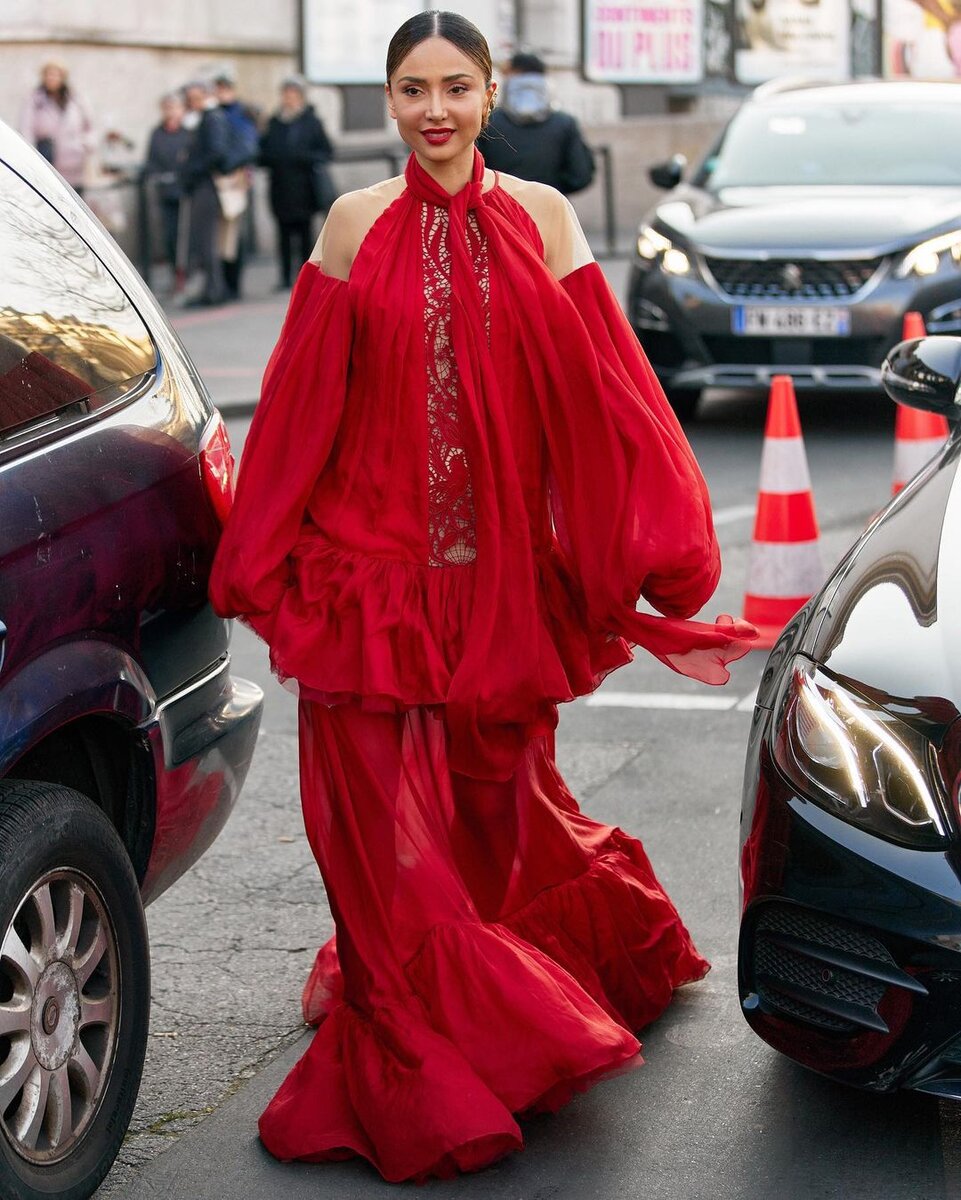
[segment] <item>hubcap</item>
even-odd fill
[[[119,1018],[119,969],[115,931],[97,887],[85,875],[65,869],[45,874],[23,898],[0,943],[0,1130],[21,1157],[42,1165],[63,1159],[82,1137],[98,1107],[110,1073]]]

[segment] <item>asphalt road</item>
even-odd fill
[[[489,1200],[602,1200],[715,1197],[719,1200],[877,1200],[938,1200],[959,1195],[954,1109],[921,1096],[871,1097],[831,1085],[783,1060],[751,1034],[738,1012],[734,978],[737,923],[736,850],[741,773],[753,692],[764,664],[757,652],[736,665],[727,694],[706,689],[642,658],[609,678],[597,696],[565,707],[558,739],[560,764],[587,812],[642,837],[661,876],[714,969],[705,981],[681,991],[668,1013],[644,1035],[645,1066],[583,1095],[559,1114],[526,1124],[527,1149],[480,1175],[432,1186],[432,1193]],[[146,1077],[135,1118],[117,1165],[98,1195],[135,1200],[162,1195],[193,1200],[352,1199],[396,1194],[361,1162],[312,1167],[274,1163],[256,1141],[256,1116],[305,1045],[298,993],[315,949],[331,929],[320,881],[301,834],[297,794],[295,701],[269,679],[264,648],[239,628],[233,646],[235,670],[262,683],[269,695],[259,750],[235,816],[203,861],[148,912],[154,968],[154,1003]],[[832,397],[801,405],[827,570],[890,492],[893,415],[885,401]],[[745,587],[764,407],[746,396],[712,396],[689,433],[712,491],[725,567],[712,612],[739,612]],[[283,309],[264,289],[254,302],[228,313],[179,318],[182,333],[224,407],[250,399]],[[242,443],[248,421],[239,415],[228,422],[235,448]],[[741,701],[725,709],[697,707],[707,695]],[[611,264],[610,275],[620,291],[624,264]]]

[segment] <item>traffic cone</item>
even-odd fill
[[[896,412],[894,460],[892,495],[896,495],[905,485],[939,450],[948,436],[948,423],[942,415],[916,409],[898,404]],[[907,312],[903,319],[902,340],[925,337],[926,332],[922,316],[917,312]]]
[[[754,648],[770,649],[787,623],[823,583],[824,575],[819,546],[819,532],[792,380],[789,376],[775,376],[772,380],[763,447],[758,498],[747,589],[744,604],[744,618],[757,627],[759,636]]]

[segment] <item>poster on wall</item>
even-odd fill
[[[897,78],[930,78],[952,79],[961,78],[961,0],[883,0],[884,57],[883,70],[886,76]]]
[[[687,83],[699,81],[703,76],[703,5],[701,0],[640,0],[636,3],[612,3],[601,0],[584,0],[583,69],[585,77],[592,82],[623,83]]]
[[[736,45],[735,54],[735,75],[738,81],[747,84],[756,84],[782,75],[795,74],[820,78],[847,78],[850,72],[849,27],[850,17],[849,0],[735,0]]]
[[[303,40],[303,72],[314,84],[383,84],[387,45],[393,32],[411,16],[437,6],[428,0],[355,0],[349,4],[333,3],[329,0],[301,0]],[[515,39],[513,0],[459,0],[456,10],[477,25],[488,39],[495,61],[510,53]]]

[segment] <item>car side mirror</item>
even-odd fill
[[[882,383],[889,396],[898,403],[911,407],[941,414],[950,422],[961,422],[961,337],[940,335],[903,341],[892,349],[883,363],[881,373]]]
[[[682,154],[675,154],[671,159],[653,166],[648,171],[649,178],[655,186],[662,189],[669,190],[677,186],[680,182],[687,164],[687,158]]]

